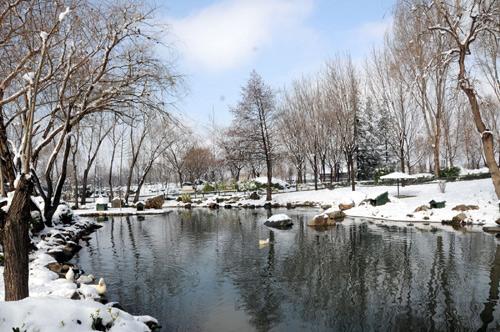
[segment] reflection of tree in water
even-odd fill
[[[93,274],[106,259],[103,248],[111,243],[109,258],[115,280],[120,283],[119,292],[124,292],[131,281],[130,273],[141,280],[141,289],[128,291],[137,313],[155,313],[167,319],[166,330],[185,329],[197,330],[204,317],[203,308],[214,304],[213,292],[228,296],[226,283],[231,282],[237,292],[230,300],[249,317],[249,322],[258,330],[284,330],[302,328],[306,330],[467,330],[495,328],[498,315],[495,311],[498,300],[500,275],[500,249],[495,247],[493,239],[483,234],[423,233],[411,228],[383,226],[344,222],[323,232],[318,232],[304,225],[311,216],[299,211],[288,211],[295,223],[292,231],[272,231],[261,225],[266,216],[262,211],[243,210],[235,211],[222,209],[218,211],[192,210],[173,213],[160,222],[152,222],[153,217],[142,222],[123,219],[111,222],[111,227],[104,228],[105,236],[98,239],[100,245],[94,253],[91,249]],[[259,250],[258,241],[269,237],[271,242],[268,247]],[[197,289],[199,280],[205,277],[212,282]],[[489,287],[484,287],[485,278],[490,281]],[[145,302],[152,306],[146,309],[142,306]],[[206,299],[199,294],[208,294]]]
[[[494,312],[499,299],[500,268],[500,245],[496,245],[495,254],[494,259],[491,265],[489,289],[487,301],[484,304],[484,308],[480,315],[482,324],[478,331],[487,331],[489,325],[494,319]],[[497,322],[495,326],[489,327],[498,331],[500,328],[500,324]]]

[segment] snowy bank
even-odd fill
[[[354,203],[355,207],[345,210],[346,216],[409,222],[421,222],[438,223],[450,221],[455,217],[462,213],[464,218],[464,223],[471,224],[493,226],[500,215],[497,198],[491,180],[487,178],[478,180],[447,182],[444,193],[442,193],[439,183],[435,182],[400,187],[401,197],[397,197],[397,187],[393,185],[382,185],[378,186],[358,185],[353,193],[349,187],[311,191],[290,192],[274,194],[272,202],[266,202],[264,196],[258,196],[258,199],[249,199],[249,193],[241,193],[225,198],[223,202],[218,202],[222,208],[228,205],[234,208],[285,207],[289,208],[298,207],[310,207],[337,208],[341,204]],[[389,193],[390,202],[381,206],[372,206],[363,201],[374,198],[385,192]],[[189,204],[189,208],[202,207],[207,207],[207,200],[200,198]],[[428,203],[432,200],[439,202],[445,201],[445,207],[431,209]],[[167,201],[164,206],[172,207],[186,207],[182,202]],[[472,206],[475,208],[462,211],[458,208],[462,205]],[[209,198],[210,203],[215,199]]]
[[[110,331],[150,331],[149,325],[154,326],[158,323],[152,317],[134,317],[123,311],[116,308],[110,309],[111,304],[105,306],[93,300],[102,300],[98,294],[96,285],[77,284],[72,278],[64,277],[71,267],[81,274],[78,268],[67,262],[81,247],[78,243],[80,239],[84,239],[99,226],[90,220],[77,220],[72,224],[60,224],[55,227],[46,228],[32,240],[36,243],[37,250],[30,253],[29,278],[30,297],[22,301],[12,302],[2,302],[4,298],[4,285],[3,274],[4,268],[0,266],[0,331],[11,331],[17,327],[21,331],[90,331],[95,330],[89,322],[94,316],[95,323],[101,322]]]
[[[153,318],[146,316],[133,316],[121,310],[93,301],[78,301],[54,297],[40,298],[29,298],[15,302],[0,302],[0,331],[19,331],[45,331],[50,332],[54,331],[89,332],[98,330],[111,332],[126,331],[148,331],[149,329],[144,322],[153,320]]]

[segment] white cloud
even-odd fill
[[[389,30],[392,26],[392,17],[385,18],[387,19],[376,21],[368,22],[364,23],[357,28],[355,32],[356,36],[360,39],[366,42],[379,42],[383,40],[385,35]]]
[[[170,19],[170,23],[173,29],[174,35],[179,39],[181,51],[190,65],[207,70],[223,70],[233,68],[244,63],[250,59],[263,47],[267,45],[280,35],[303,29],[302,25],[312,10],[314,0],[221,0],[186,17],[178,19]]]

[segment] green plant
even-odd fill
[[[190,203],[192,202],[191,195],[189,194],[183,194],[179,197],[181,197],[181,201],[184,203]]]
[[[204,190],[202,191],[206,193],[208,192],[212,192],[216,190],[214,186],[213,186],[209,183],[205,183],[202,190]]]
[[[449,168],[445,168],[440,170],[439,175],[440,178],[455,179],[460,176],[460,168],[456,167],[451,167]]]

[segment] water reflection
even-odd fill
[[[216,331],[226,330],[291,331],[309,330],[366,331],[443,331],[498,330],[500,319],[498,309],[500,270],[500,251],[494,238],[483,233],[423,232],[411,228],[347,221],[319,232],[304,225],[316,211],[300,210],[286,211],[295,220],[292,230],[271,230],[263,225],[268,213],[257,210],[227,210],[211,211],[196,209],[176,212],[166,216],[153,216],[140,220],[134,217],[111,218],[93,237],[88,247],[84,248],[76,260],[86,270],[107,280],[110,298],[118,301],[128,310],[137,314],[150,314],[160,319],[165,330]],[[259,248],[258,240],[270,238],[268,247]]]

